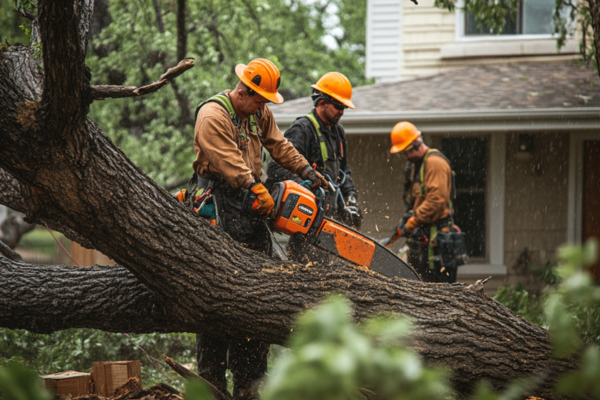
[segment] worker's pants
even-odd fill
[[[251,394],[256,393],[261,379],[267,369],[267,356],[269,349],[269,344],[258,340],[238,339],[225,340],[222,338],[204,334],[197,334],[197,358],[199,369],[199,375],[215,386],[222,393],[227,394],[227,383],[225,373],[227,368],[233,373],[234,398],[250,398]]]
[[[227,393],[227,384],[225,374],[226,369],[231,370],[233,377],[235,398],[249,398],[255,393],[262,377],[267,369],[267,356],[270,344],[252,339],[226,339],[221,337],[217,334],[197,334],[197,358],[200,375],[225,394]],[[271,238],[263,221],[241,214],[241,206],[244,192],[232,188],[226,184],[217,185],[213,186],[213,194],[217,201],[218,215],[223,228],[233,239],[254,250],[271,255]]]
[[[433,246],[434,260],[432,269],[430,265],[430,254],[429,243],[426,243],[425,234],[429,240],[430,233],[428,228],[420,228],[415,237],[407,240],[409,248],[407,259],[408,264],[412,266],[425,282],[441,282],[452,283],[456,282],[456,268],[445,268],[440,261],[439,255],[435,246]]]

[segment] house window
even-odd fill
[[[554,30],[553,17],[556,0],[521,0],[518,5],[516,15],[507,15],[505,25],[503,31],[497,34],[501,35],[536,34],[553,34]],[[489,35],[493,34],[486,25],[480,26],[474,17],[473,13],[467,12],[465,15],[465,35]]]
[[[453,203],[454,207],[454,221],[466,235],[469,254],[471,258],[486,258],[486,201],[487,163],[487,137],[470,137],[454,138],[442,139],[442,150],[451,163],[452,168],[456,175],[455,183],[457,195]]]

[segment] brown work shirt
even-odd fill
[[[250,131],[249,118],[242,120],[242,125],[247,137],[243,141],[240,136],[239,128],[234,125],[228,112],[219,104],[215,102],[209,102],[199,110],[196,121],[195,130],[194,147],[197,157],[193,164],[193,170],[205,177],[220,177],[226,180],[233,188],[246,187],[254,181],[260,181],[261,171],[261,140],[257,134]],[[292,173],[299,174],[308,163],[305,159],[283,135],[277,126],[273,115],[269,107],[265,106],[258,124],[258,130],[262,138],[262,143],[275,161]],[[230,91],[225,91],[228,97]]]
[[[413,180],[411,191],[412,198],[414,199],[413,208],[413,214],[419,224],[428,224],[450,216],[449,203],[451,191],[451,186],[452,174],[450,165],[444,158],[434,153],[430,153],[425,161],[424,182],[424,194],[419,195],[420,187],[419,175],[420,165],[415,167],[415,175],[416,179]]]

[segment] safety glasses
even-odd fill
[[[333,100],[329,100],[329,102],[336,110],[341,111],[342,111],[348,108],[348,107],[339,102],[336,101],[332,99]]]
[[[400,154],[407,154],[413,151],[414,149],[415,151],[415,146],[411,144],[403,150]]]

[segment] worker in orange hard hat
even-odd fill
[[[451,197],[453,193],[453,174],[449,160],[438,150],[429,148],[423,141],[422,134],[412,123],[404,121],[396,124],[392,130],[391,137],[392,146],[389,153],[404,155],[407,160],[405,192],[405,202],[408,210],[396,228],[394,238],[405,237],[409,246],[408,257],[409,264],[420,274],[424,281],[431,282],[456,282],[456,268],[449,265],[444,265],[436,247],[436,236],[438,232],[454,232],[456,228],[453,222],[451,211]]]
[[[233,90],[226,90],[201,103],[196,110],[194,148],[197,155],[193,165],[197,187],[203,187],[210,196],[212,211],[208,216],[235,240],[254,250],[271,255],[271,237],[264,221],[272,212],[275,203],[260,180],[262,146],[266,149],[277,162],[287,170],[311,182],[313,187],[326,186],[325,180],[282,134],[277,125],[267,103],[283,103],[283,97],[278,92],[281,80],[279,70],[271,61],[264,59],[254,59],[248,65],[238,64],[234,70],[240,81]],[[266,370],[269,344],[254,340],[225,339],[218,334],[197,334],[197,353],[200,375],[227,396],[226,369],[230,369],[233,374],[234,387],[233,398],[245,400],[258,397],[257,387]],[[257,197],[252,206],[253,213],[246,213],[243,200],[251,192]],[[203,201],[200,212],[201,216],[207,206]]]
[[[358,200],[357,191],[351,176],[351,169],[348,163],[348,151],[345,131],[339,122],[347,108],[356,108],[351,100],[352,88],[350,81],[342,74],[338,72],[329,72],[324,75],[312,86],[313,90],[312,99],[314,107],[306,116],[297,118],[284,135],[304,157],[335,185],[339,187],[339,191],[329,191],[329,207],[327,214],[347,224],[359,229],[362,221],[362,215]],[[269,163],[267,171],[268,176],[267,183],[268,187],[274,183],[286,180],[294,180],[301,183],[301,177],[286,170],[275,160]]]

